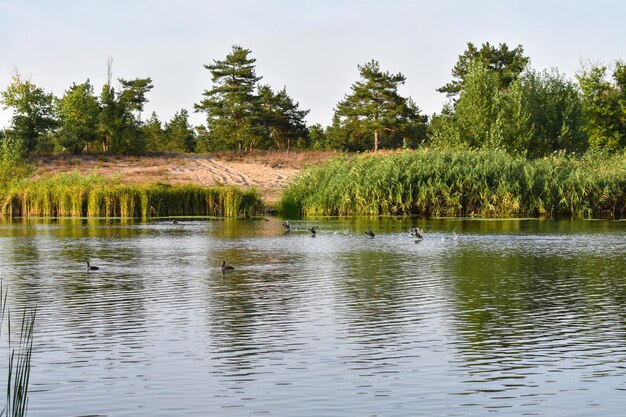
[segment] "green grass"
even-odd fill
[[[42,179],[27,179],[15,182],[0,190],[0,214],[15,217],[128,217],[177,216],[191,215],[232,217],[251,216],[262,212],[262,203],[256,190],[245,190],[232,186],[205,187],[191,184],[177,186],[161,183],[155,183],[140,185],[125,185],[114,179],[108,179],[98,175],[81,175],[74,173],[65,173]]]
[[[406,151],[385,155],[376,154],[363,156],[337,158],[323,165],[303,171],[285,191],[279,204],[281,211],[289,215],[362,215],[510,216],[529,215],[536,216],[557,215],[618,217],[626,214],[626,152],[612,156],[602,153],[592,153],[582,156],[556,154],[547,158],[532,160],[512,156],[500,150],[437,150],[422,149],[415,151]]]

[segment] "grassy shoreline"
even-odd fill
[[[118,180],[92,174],[64,173],[37,179],[25,179],[14,183],[0,190],[0,215],[15,217],[142,217],[199,215],[204,216],[237,217],[250,216],[263,212],[263,205],[259,195],[255,189],[246,190],[233,186],[214,186],[208,187],[191,184],[181,185],[174,185],[162,183],[148,183],[141,185],[125,185]]]
[[[590,153],[583,156],[555,154],[547,158],[532,160],[512,156],[498,150],[437,150],[422,149],[415,151],[404,151],[386,155],[371,155],[337,158],[323,165],[308,169],[300,173],[285,191],[279,205],[283,212],[293,215],[411,215],[498,217],[503,216],[533,216],[618,217],[626,215],[626,153],[611,155]]]

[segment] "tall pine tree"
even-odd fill
[[[426,117],[421,115],[418,108],[411,100],[401,96],[398,92],[398,87],[405,83],[405,77],[401,73],[393,74],[382,72],[377,61],[373,60],[359,67],[361,80],[354,83],[351,88],[352,92],[338,103],[335,114],[338,123],[352,149],[359,150],[369,147],[367,143],[373,140],[373,150],[377,151],[382,139],[392,146],[396,146],[416,132],[424,132],[423,126],[426,121]]]
[[[256,75],[255,68],[256,59],[250,57],[250,50],[234,45],[231,51],[224,60],[214,60],[213,64],[204,66],[211,72],[213,87],[209,90],[205,90],[203,94],[205,98],[195,106],[196,111],[207,113],[207,127],[212,138],[217,142],[222,141],[229,146],[236,146],[240,154],[244,148],[250,148],[258,142],[261,136],[261,126],[259,118],[259,97],[255,94],[256,84],[261,78]]]

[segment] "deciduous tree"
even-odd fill
[[[88,79],[85,83],[79,84],[73,84],[65,93],[58,103],[58,111],[60,118],[60,129],[58,133],[58,138],[59,144],[74,154],[80,154],[83,150],[88,142],[92,141],[97,139],[97,129],[98,115],[100,111],[97,99],[94,94],[93,88]]]
[[[57,124],[57,117],[54,104],[55,97],[30,81],[23,79],[19,72],[15,70],[11,83],[6,90],[1,93],[0,100],[5,109],[11,108],[13,112],[10,128],[7,132],[7,136],[13,137],[19,140],[25,151],[29,153],[35,150],[39,137],[53,131]]]

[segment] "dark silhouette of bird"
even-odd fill
[[[269,219],[268,218],[264,218],[264,221],[269,221]]]
[[[225,260],[223,260],[221,266],[222,273],[223,272],[229,270],[233,270],[234,268],[233,266],[227,265],[226,264]]]
[[[370,230],[364,233],[370,237],[370,238],[374,238],[375,236],[375,234]]]
[[[285,232],[289,232],[290,231],[290,227],[289,220],[285,220],[282,224],[282,225],[285,229]]]
[[[89,261],[86,262],[87,266],[87,272],[92,271],[100,270],[99,269],[99,267],[95,266],[91,266],[89,262]]]
[[[315,237],[316,233],[317,226],[314,226],[308,229],[311,233],[313,237],[314,235]]]
[[[178,224],[179,223],[175,218],[172,222],[172,224]]]
[[[410,231],[411,236],[412,236],[418,239],[422,239],[423,237],[422,235],[423,231],[419,228],[415,226],[413,226]]]

